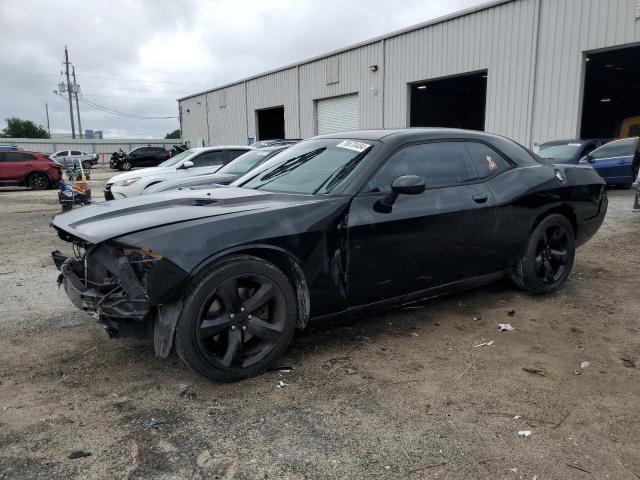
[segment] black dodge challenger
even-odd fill
[[[112,337],[135,336],[153,338],[156,355],[166,358],[174,342],[182,360],[201,374],[217,381],[235,381],[263,372],[288,346],[296,328],[306,328],[308,321],[402,304],[509,277],[521,288],[538,294],[558,289],[571,273],[576,248],[591,238],[601,225],[607,209],[606,184],[590,166],[549,165],[512,140],[479,132],[443,129],[357,131],[319,136],[290,147],[266,168],[251,172],[230,185],[202,190],[187,190],[94,204],[56,216],[52,223],[61,238],[75,245],[71,257],[56,251],[52,256],[61,273],[59,279],[74,305],[94,315]]]

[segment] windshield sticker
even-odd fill
[[[259,156],[265,156],[269,154],[271,152],[261,152],[259,151],[255,153]]]
[[[363,152],[371,146],[368,144],[352,140],[345,140],[336,145],[336,147],[343,148],[355,151],[359,153]]]
[[[578,143],[570,143],[567,145],[572,146],[579,147],[582,145]]]

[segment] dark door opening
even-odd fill
[[[441,127],[458,128],[484,131],[485,121],[487,78],[487,71],[457,76],[449,78],[421,82],[410,86],[410,127]]]
[[[581,129],[581,138],[612,138],[622,136],[640,136],[639,121],[625,120],[640,116],[640,45],[587,55]],[[627,128],[628,124],[635,124],[635,128]]]
[[[281,139],[285,139],[284,107],[276,107],[257,111],[257,136],[258,140]]]

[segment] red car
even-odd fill
[[[41,153],[37,152],[19,151],[0,151],[0,185],[8,185],[27,186],[35,190],[46,189],[57,186],[62,178],[62,166]]]

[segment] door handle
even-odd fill
[[[481,203],[479,204],[486,203],[488,199],[488,195],[485,193],[474,193],[473,195],[472,193],[472,199],[477,203]]]
[[[620,161],[616,164],[621,165],[626,165],[627,163],[627,162],[623,160],[621,161]]]

